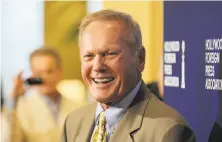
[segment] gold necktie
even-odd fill
[[[107,133],[106,132],[106,127],[105,129],[106,125],[106,121],[105,116],[103,111],[102,113],[100,113],[98,125],[95,127],[91,140],[91,142],[106,142],[106,137]]]

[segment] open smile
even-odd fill
[[[97,84],[106,84],[111,82],[116,78],[110,77],[106,77],[102,78],[92,78],[93,81]]]

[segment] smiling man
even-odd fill
[[[182,116],[175,110],[162,102],[151,93],[142,80],[141,72],[143,71],[145,63],[145,50],[142,44],[142,38],[139,25],[128,15],[121,12],[110,10],[103,10],[91,14],[85,17],[80,25],[79,40],[81,62],[82,66],[81,68],[82,76],[93,97],[97,102],[84,107],[72,112],[67,118],[64,127],[62,142],[87,142],[89,141],[94,142],[133,142],[195,142],[195,136]]]

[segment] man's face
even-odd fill
[[[140,78],[140,73],[142,72],[144,64],[140,62],[139,57],[133,52],[132,48],[127,45],[125,40],[128,36],[123,24],[119,22],[109,21],[94,21],[87,26],[82,35],[80,41],[81,70],[82,76],[94,99],[100,102],[105,103],[118,101],[121,97],[130,91],[135,87],[138,82]]]
[[[31,76],[35,77],[39,77],[43,79],[44,83],[38,87],[43,94],[46,95],[51,95],[55,93],[56,93],[56,86],[58,82],[61,78],[61,70],[57,65],[55,60],[52,56],[46,55],[35,55],[31,60],[31,68],[33,75]]]

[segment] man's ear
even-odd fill
[[[138,69],[141,73],[144,69],[145,64],[146,52],[144,46],[141,47],[143,48],[140,48],[137,55],[138,55],[139,62]]]

